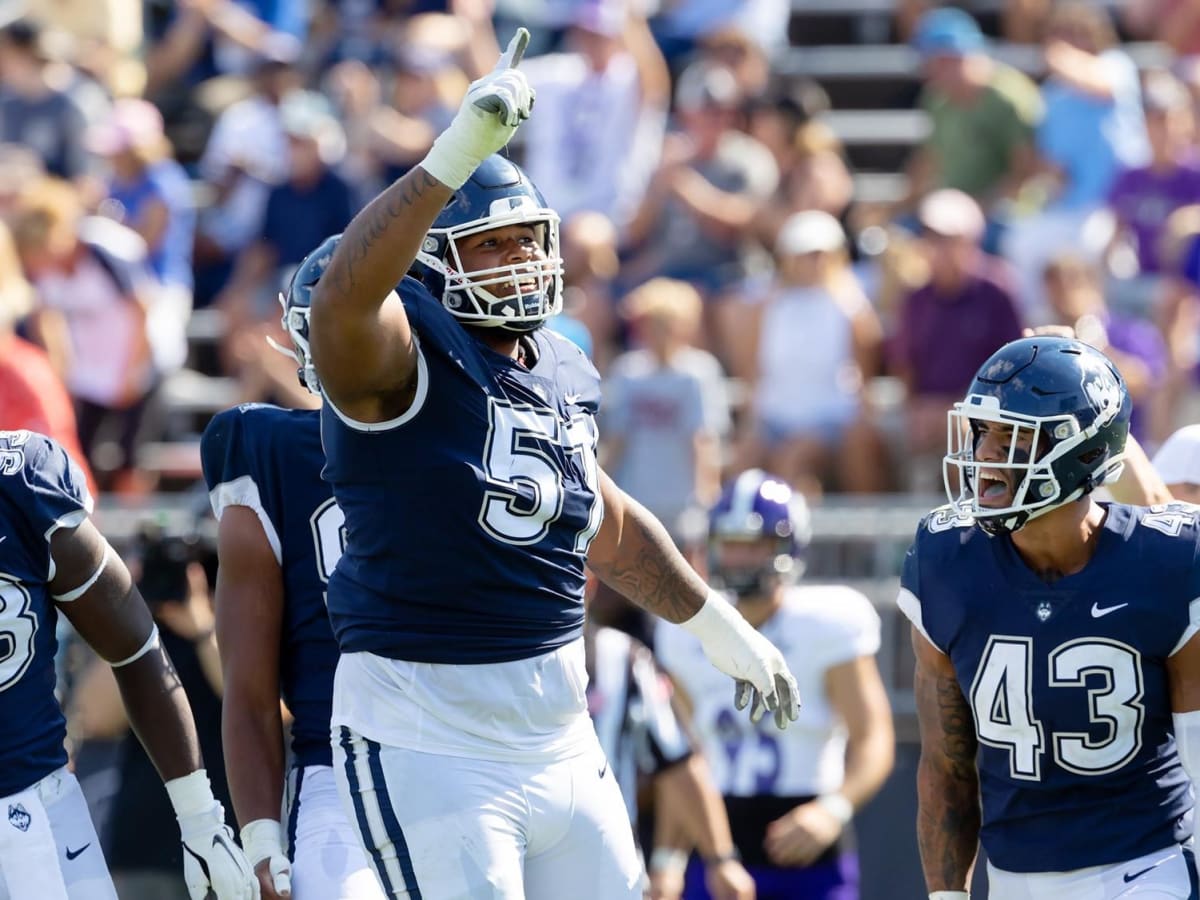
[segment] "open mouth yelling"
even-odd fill
[[[993,469],[994,470],[981,470],[977,477],[977,497],[980,506],[991,508],[1001,508],[1009,505],[1012,491],[1009,481],[1005,475]]]

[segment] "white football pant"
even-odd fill
[[[332,767],[309,766],[293,771],[289,779],[289,807],[287,821],[290,856],[292,860],[292,900],[385,900],[382,889],[368,862],[357,832],[346,818]]]
[[[335,767],[339,791],[389,899],[402,900],[641,900],[642,868],[618,785],[597,742],[592,751],[558,761],[530,763],[444,756],[381,745],[342,725],[335,734]]]
[[[0,900],[118,900],[84,796],[74,775],[63,767],[23,791],[0,799]]]

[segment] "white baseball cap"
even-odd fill
[[[832,252],[845,246],[845,234],[838,220],[828,213],[820,210],[806,210],[792,215],[783,223],[775,244],[775,251],[780,256],[799,255],[816,252]]]
[[[985,232],[986,222],[984,215],[977,202],[964,192],[954,189],[946,188],[931,192],[918,206],[917,217],[921,225],[934,232],[945,237],[961,237],[979,241]]]
[[[1193,484],[1200,485],[1200,423],[1181,428],[1171,435],[1154,456],[1153,466],[1166,484]]]

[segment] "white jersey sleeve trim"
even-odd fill
[[[112,547],[105,542],[104,554],[96,570],[79,586],[62,594],[52,594],[53,599],[57,602],[64,603],[73,602],[81,597],[99,580],[107,565]]]
[[[946,652],[934,642],[923,625],[921,602],[910,590],[901,587],[896,601],[899,608],[912,624],[925,638],[932,645],[941,652]]]
[[[1191,601],[1189,605],[1189,624],[1184,630],[1178,642],[1167,656],[1172,656],[1182,649],[1200,629],[1200,598],[1196,598]]]
[[[210,491],[209,497],[216,519],[220,520],[225,510],[231,506],[242,506],[253,510],[260,522],[277,562],[282,566],[282,557],[281,542],[274,525],[262,504],[257,484],[250,475],[244,475],[230,481],[220,483]]]
[[[337,407],[327,395],[323,395],[323,399],[344,424],[357,431],[370,433],[391,430],[405,424],[414,418],[421,410],[428,394],[429,382],[428,366],[415,330],[412,335],[417,356],[417,381],[416,394],[410,407],[398,417],[384,422],[372,423],[361,422],[346,415]]]

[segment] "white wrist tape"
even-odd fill
[[[968,891],[934,891],[929,894],[929,900],[970,900],[970,896]]]
[[[1179,759],[1185,770],[1195,783],[1200,777],[1200,711],[1172,714],[1173,728]]]
[[[253,868],[260,862],[273,856],[286,857],[283,844],[284,832],[281,822],[269,819],[260,819],[249,822],[240,829],[241,842],[245,855]]]
[[[211,810],[216,802],[206,770],[202,768],[192,772],[185,776],[167,781],[165,786],[177,818],[183,818],[187,816]]]
[[[661,872],[682,873],[686,870],[689,859],[689,853],[681,849],[669,847],[656,847],[651,854],[648,867],[650,872]]]
[[[840,793],[836,792],[819,796],[815,802],[829,813],[843,826],[850,822],[854,813],[854,807],[850,800]]]
[[[1200,710],[1181,713],[1176,713],[1172,716],[1175,741],[1180,762],[1191,779],[1196,790],[1200,792]],[[1196,824],[1200,829],[1200,821]]]
[[[466,143],[455,129],[455,119],[447,129],[438,136],[420,165],[423,169],[444,185],[456,190],[463,186],[483,160],[474,154],[464,149]]]
[[[706,646],[710,640],[724,641],[728,639],[730,631],[739,632],[745,629],[754,630],[740,613],[720,594],[715,591],[710,591],[705,602],[693,616],[679,625],[693,634]]]

